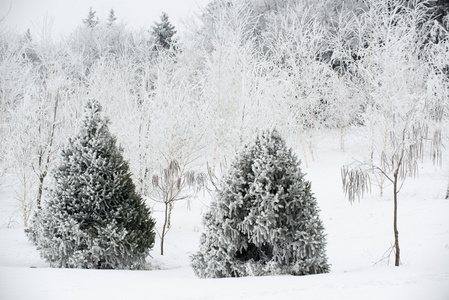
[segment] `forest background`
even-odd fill
[[[385,163],[384,153],[397,151],[397,144],[391,143],[391,136],[402,136],[403,145],[420,130],[422,143],[429,146],[422,151],[437,164],[443,165],[443,145],[447,138],[449,67],[448,3],[444,1],[363,1],[250,0],[244,1],[211,1],[197,18],[189,21],[181,36],[165,14],[152,28],[131,29],[117,19],[112,9],[106,20],[99,20],[91,8],[78,28],[63,38],[54,39],[49,24],[44,24],[39,32],[28,31],[19,34],[5,29],[0,31],[0,147],[1,173],[13,173],[21,182],[13,187],[21,210],[14,222],[21,222],[26,226],[32,211],[42,201],[45,188],[50,184],[49,173],[57,162],[59,149],[76,130],[85,100],[92,98],[99,100],[110,119],[110,129],[117,137],[130,164],[138,191],[147,198],[152,196],[152,176],[176,159],[183,168],[219,177],[235,152],[262,130],[275,127],[299,153],[305,167],[315,159],[314,146],[318,132],[329,129],[337,131],[341,150],[345,151],[347,132],[359,132],[360,137],[370,139],[363,159],[380,166]],[[383,179],[377,181],[382,193]]]

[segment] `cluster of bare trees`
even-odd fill
[[[158,46],[153,29],[133,31],[115,21],[115,13],[104,24],[100,21],[88,26],[86,22],[62,40],[53,40],[49,28],[19,36],[3,31],[0,40],[0,144],[3,164],[21,180],[16,193],[24,207],[24,223],[29,217],[29,208],[39,204],[42,189],[48,184],[46,176],[53,165],[60,145],[74,130],[84,101],[89,98],[98,99],[111,119],[111,131],[116,133],[130,163],[139,191],[149,197],[160,184],[152,185],[153,175],[171,166],[167,162],[177,161],[181,165],[200,171],[209,163],[212,172],[257,132],[275,125],[283,136],[302,151],[305,164],[314,159],[314,141],[317,131],[327,127],[340,131],[340,147],[345,150],[345,136],[349,127],[365,127],[371,136],[371,154],[365,165],[380,172],[379,180],[395,180],[395,174],[403,174],[403,168],[428,152],[441,163],[441,144],[446,134],[443,129],[447,118],[449,82],[448,16],[432,19],[432,10],[423,1],[339,1],[272,0],[230,1],[212,1],[205,9],[198,24],[192,22],[189,30],[173,39],[173,47]],[[420,148],[409,153],[409,148]],[[348,190],[352,196],[358,192]]]

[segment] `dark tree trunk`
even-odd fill
[[[41,203],[43,191],[44,182],[47,172],[43,172],[45,173],[41,173],[39,177],[39,184],[37,200],[36,201],[38,210],[39,209],[41,209]]]
[[[398,178],[398,173],[394,174],[394,184],[393,182],[394,188],[394,233],[395,241],[394,245],[395,249],[395,266],[399,266],[400,264],[400,254],[399,241],[398,237],[399,235],[397,225],[397,196],[398,192],[397,188]]]
[[[169,221],[169,202],[166,202],[165,205],[165,216],[164,223],[161,235],[161,255],[164,255],[164,240],[166,233],[166,231],[168,227],[167,225]]]

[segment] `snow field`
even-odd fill
[[[449,300],[449,201],[443,199],[447,182],[444,168],[436,167],[429,163],[421,164],[419,178],[408,178],[399,194],[398,222],[402,264],[399,268],[393,267],[393,256],[388,266],[386,260],[380,260],[393,242],[393,205],[390,185],[385,188],[384,197],[380,198],[376,187],[358,203],[350,204],[344,197],[341,187],[340,169],[342,165],[352,160],[359,150],[357,138],[348,136],[346,153],[339,150],[338,143],[332,132],[320,136],[315,142],[316,161],[309,161],[309,168],[301,165],[316,197],[321,210],[320,216],[324,224],[328,242],[327,253],[331,267],[331,273],[299,277],[287,276],[254,277],[219,279],[197,279],[189,265],[189,255],[196,251],[202,229],[201,216],[206,209],[210,199],[207,193],[191,201],[190,211],[185,202],[176,202],[172,217],[172,227],[166,237],[165,256],[160,255],[160,241],[158,236],[151,257],[147,259],[150,270],[144,271],[51,269],[40,257],[37,251],[24,235],[20,220],[11,222],[11,215],[17,210],[11,186],[4,186],[0,192],[0,204],[3,210],[0,214],[0,299],[10,300],[31,299],[35,300],[66,299],[263,299],[426,299]],[[161,205],[148,202],[153,209],[153,216],[157,220],[156,227],[160,232],[163,219],[163,210]],[[7,224],[14,224],[12,229]]]

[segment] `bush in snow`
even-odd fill
[[[89,101],[85,108],[85,114],[79,133],[69,140],[68,144],[62,152],[60,165],[54,172],[54,188],[50,190],[49,198],[33,218],[31,226],[27,230],[28,235],[40,251],[42,257],[56,267],[83,268],[110,268],[123,269],[144,267],[145,259],[154,243],[154,222],[140,195],[136,193],[127,162],[123,159],[122,150],[116,146],[116,139],[110,133],[107,126],[107,121],[100,116],[101,107],[97,101]]]
[[[276,130],[261,133],[252,144],[245,147],[232,164],[229,173],[225,176],[208,212],[204,216],[205,231],[201,237],[200,251],[191,257],[194,270],[199,277],[236,277],[252,275],[268,275],[283,274],[302,275],[329,272],[329,267],[325,253],[325,238],[323,225],[319,218],[316,200],[311,192],[310,183],[304,180],[304,176],[299,167],[299,163],[292,150],[287,148],[285,143]]]

